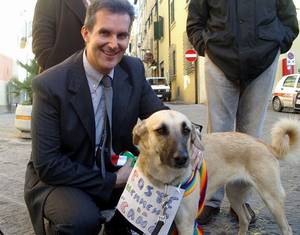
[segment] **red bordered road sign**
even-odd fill
[[[185,59],[190,62],[194,62],[196,61],[198,56],[196,51],[192,49],[188,50],[185,52]]]

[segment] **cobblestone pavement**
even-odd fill
[[[19,134],[14,127],[14,114],[0,114],[0,228],[4,235],[32,235],[34,234],[25,205],[23,197],[23,188],[25,167],[30,155],[31,141],[19,138]],[[286,205],[286,212],[289,223],[293,230],[294,234],[300,235],[300,175],[299,171],[300,165],[300,157],[294,162],[281,162],[281,172],[283,184],[287,194]],[[258,217],[257,222],[250,229],[249,234],[254,235],[271,235],[280,234],[279,230],[272,217],[256,193],[252,193],[251,204]],[[229,206],[228,202],[225,197],[220,214],[209,225],[204,227],[205,234],[216,235],[226,235],[237,234],[237,225],[228,214]],[[170,107],[186,114],[193,122],[204,125],[204,133],[206,130],[206,106],[202,105],[185,105],[172,103]],[[269,109],[265,126],[263,139],[268,142],[270,141],[270,128],[275,121],[282,117],[288,117],[299,118],[300,114],[284,113],[275,113]]]

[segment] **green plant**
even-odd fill
[[[12,94],[17,97],[20,97],[23,92],[25,95],[25,100],[21,104],[28,105],[32,104],[32,81],[34,77],[38,74],[39,67],[36,60],[35,59],[31,59],[28,63],[25,64],[19,61],[16,63],[26,70],[26,77],[23,82],[19,80],[15,77],[11,79],[9,86]]]

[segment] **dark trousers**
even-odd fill
[[[86,234],[91,235],[98,234],[101,229],[101,227],[105,220],[101,213],[102,210],[111,209],[115,208],[121,194],[122,190],[115,190],[112,195],[111,200],[107,203],[103,203],[95,200],[89,195],[79,189],[68,187],[56,187],[49,195],[45,203],[44,210],[44,216],[49,221],[49,225],[47,229],[47,234],[63,234],[82,235]],[[118,227],[118,228],[131,226],[126,220],[117,210],[111,221],[108,223],[110,227]]]

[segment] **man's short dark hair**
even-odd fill
[[[87,29],[91,31],[93,29],[96,19],[96,13],[100,10],[105,9],[113,13],[115,13],[128,14],[130,18],[130,24],[129,28],[130,30],[135,17],[135,14],[134,9],[131,3],[127,0],[93,0],[87,9],[85,20],[84,24]]]

